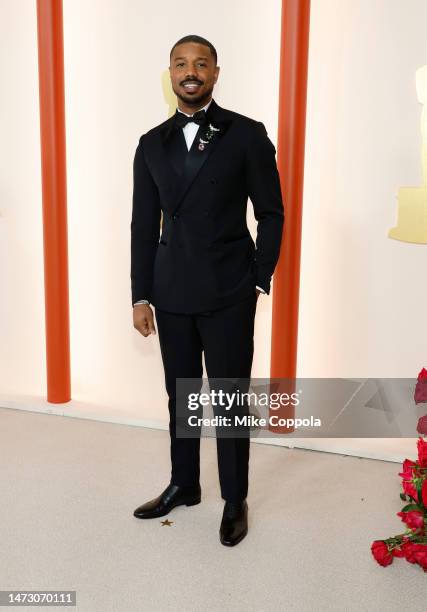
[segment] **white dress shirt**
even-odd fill
[[[187,146],[187,148],[189,151],[191,147],[197,132],[199,128],[199,124],[193,122],[188,122],[183,128],[182,127]],[[204,110],[206,111],[210,104],[213,98],[203,107],[198,110]],[[178,107],[177,111],[181,112],[187,116],[193,116],[181,111]]]
[[[182,129],[183,131],[188,151],[191,147],[200,125],[195,122],[188,122]],[[206,111],[211,103],[212,98],[205,106],[197,110],[204,110]],[[146,303],[150,303],[146,300],[142,300],[135,302],[135,304]],[[260,286],[255,287],[260,290],[261,293],[266,293]],[[183,112],[177,107],[178,112],[182,112],[184,114],[188,116],[193,116]]]

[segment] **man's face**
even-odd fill
[[[190,42],[178,45],[173,51],[169,68],[172,88],[177,97],[183,101],[187,105],[196,107],[202,105],[211,95],[219,73],[219,67],[215,65],[214,57],[211,55],[209,47],[198,43]]]

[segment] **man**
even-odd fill
[[[159,496],[134,510],[134,516],[144,519],[165,516],[174,506],[198,504],[201,500],[199,460],[200,437],[187,438],[176,434],[176,380],[182,378],[203,379],[202,351],[204,355],[208,378],[250,378],[252,364],[254,319],[259,293],[269,294],[271,278],[279,256],[284,216],[279,177],[275,157],[275,149],[262,123],[221,107],[211,96],[219,74],[216,50],[210,42],[196,35],[189,35],[179,40],[171,49],[169,70],[173,90],[179,100],[175,115],[141,136],[134,158],[134,184],[131,229],[131,278],[134,327],[145,337],[156,333],[151,305],[154,306],[169,402],[172,471],[170,483]],[[233,547],[247,534],[249,437],[221,437],[217,436],[217,454],[221,495],[225,502],[220,529],[220,542]],[[258,225],[255,245],[247,228],[246,215],[248,196],[251,200]],[[161,212],[163,216],[160,237]]]

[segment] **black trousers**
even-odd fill
[[[155,309],[155,314],[165,375],[165,382],[168,395],[171,464],[171,482],[178,485],[187,486],[199,483],[200,475],[200,437],[181,437],[176,435],[176,378],[200,379],[201,386],[203,374],[202,352],[204,354],[206,371],[208,378],[250,378],[254,347],[253,336],[257,297],[255,292],[249,297],[230,306],[209,312],[194,314],[177,314]],[[217,429],[217,456],[219,477],[222,499],[229,501],[238,501],[246,498],[248,489],[249,450],[250,442],[249,435],[242,437],[219,437]],[[244,392],[248,389],[239,389]]]

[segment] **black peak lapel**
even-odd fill
[[[177,139],[171,137],[174,130],[174,116],[172,116],[161,131],[161,137],[164,153],[171,166],[172,191],[169,204],[171,215],[175,212],[201,169],[213,151],[218,147],[232,120],[223,109],[213,99],[206,112],[207,118],[206,124],[200,126],[188,153],[182,153],[185,157],[182,173],[179,172],[179,166],[176,162],[176,151],[183,148],[179,145],[177,148]],[[182,138],[186,147],[183,133]]]

